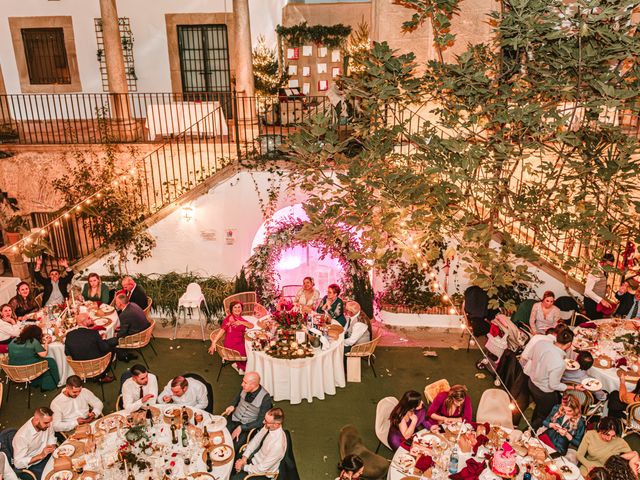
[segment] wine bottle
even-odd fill
[[[183,405],[182,410],[182,422],[183,426],[187,425],[189,423],[189,419],[187,411],[185,407]]]
[[[174,444],[174,445],[178,443],[178,441],[176,433],[176,427],[175,423],[174,418],[172,418],[170,427],[172,440],[172,444]]]
[[[183,424],[181,432],[181,439],[182,445],[183,447],[187,447],[188,443],[188,439],[187,435],[186,428],[185,424]]]
[[[211,454],[211,452],[207,450],[206,459],[206,466],[207,472],[211,472],[213,468],[213,466],[210,454]]]

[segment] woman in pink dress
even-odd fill
[[[220,330],[216,336],[212,339],[212,343],[209,349],[209,353],[212,354],[215,352],[217,342],[222,335],[226,333],[223,346],[235,350],[245,357],[246,355],[244,336],[245,332],[248,328],[253,328],[253,324],[243,318],[242,315],[243,305],[238,300],[230,303],[230,313],[223,321]],[[231,365],[240,373],[243,374],[246,368],[246,362],[237,362]]]

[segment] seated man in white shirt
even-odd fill
[[[161,393],[160,398],[162,403],[173,403],[179,405],[194,407],[204,410],[208,404],[207,390],[204,384],[192,378],[186,378],[182,376],[177,376],[167,384]]]
[[[136,363],[130,370],[132,376],[123,383],[122,388],[122,397],[123,407],[126,412],[130,413],[139,409],[157,402],[158,394],[158,388],[157,377],[148,371],[145,366]]]
[[[371,340],[371,328],[368,320],[365,316],[361,314],[361,307],[356,301],[348,301],[345,306],[345,315],[347,318],[347,322],[345,330],[344,351],[345,354],[349,352],[354,345],[370,342]]]
[[[53,412],[53,428],[55,432],[72,432],[77,426],[90,423],[102,414],[103,404],[89,389],[83,388],[83,383],[80,377],[76,375],[72,375],[66,380],[66,385],[62,392],[55,397],[51,403],[51,409]]]
[[[46,464],[50,456],[56,448],[56,443],[55,434],[53,428],[53,411],[47,407],[40,407],[35,410],[33,417],[28,420],[17,432],[13,440],[13,463],[16,469],[28,469],[33,472],[37,479],[40,479]]]
[[[248,474],[273,473],[279,472],[279,466],[286,453],[287,445],[286,435],[282,427],[284,416],[282,409],[276,407],[268,411],[265,416],[264,422],[264,426],[253,438],[249,443],[243,453],[242,457],[235,462],[235,471],[230,480],[240,480],[245,478]]]

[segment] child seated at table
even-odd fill
[[[577,355],[576,360],[580,367],[578,370],[565,370],[561,380],[564,383],[569,382],[579,384],[585,379],[590,377],[586,372],[594,365],[594,359],[591,353],[587,351],[580,351]],[[595,398],[599,401],[606,399],[606,394],[601,390],[593,392]]]

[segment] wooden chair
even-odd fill
[[[286,285],[282,287],[281,292],[281,297],[292,300],[293,301],[294,300],[297,293],[304,286],[300,285]]]
[[[377,375],[374,367],[375,355],[375,350],[381,338],[381,334],[379,334],[369,342],[352,346],[351,350],[345,355],[348,357],[355,357],[366,358],[368,363],[372,370],[375,378]]]
[[[218,382],[222,369],[228,364],[240,361],[246,361],[247,357],[241,355],[238,351],[225,347],[224,346],[224,333],[217,341],[216,346],[216,350],[221,360],[221,365],[217,375],[216,382]],[[210,333],[210,338],[212,342],[221,330],[222,329],[217,329]]]
[[[28,407],[30,410],[31,386],[31,382],[42,375],[49,370],[48,364],[46,360],[28,365],[10,365],[3,362],[0,366],[7,376],[8,377],[7,394],[7,403],[9,399],[11,382],[18,384],[24,383],[27,385]]]
[[[230,304],[234,301],[240,301],[243,306],[242,315],[247,315],[254,316],[260,319],[269,313],[266,308],[257,302],[257,296],[255,292],[243,292],[241,293],[235,294],[225,298],[223,301],[224,310],[226,314],[230,314]]]
[[[147,307],[143,310],[147,319],[150,323],[154,322],[150,316],[150,312],[153,304],[153,298],[148,296],[148,303]],[[157,356],[157,353],[153,344],[153,341],[155,338],[152,332],[151,335],[151,340],[149,343],[149,345],[156,356]]]
[[[591,391],[585,390],[577,390],[573,389],[566,392],[576,397],[580,403],[581,409],[583,415],[587,415],[590,411],[591,407],[595,402],[595,399]],[[579,384],[572,382],[564,382],[570,386],[575,386]]]
[[[622,421],[623,426],[622,437],[624,437],[632,433],[640,433],[640,401],[635,403],[631,404],[627,407],[626,412],[627,418]]]
[[[570,321],[570,326],[575,326],[579,323],[589,322],[592,321],[590,318],[584,315],[574,311]]]
[[[143,353],[143,349],[150,344],[154,327],[155,327],[155,320],[151,319],[149,320],[151,324],[147,329],[142,331],[125,337],[121,337],[117,346],[117,348],[125,350],[135,350],[140,354],[147,368],[149,368],[148,363]],[[153,351],[157,354],[151,345]]]
[[[79,376],[85,383],[87,379],[92,379],[98,377],[111,366],[112,353],[110,352],[102,357],[94,359],[82,361],[73,360],[71,357],[67,356],[67,361],[75,374]],[[104,388],[104,384],[100,383],[103,401],[105,400]]]
[[[35,297],[35,301],[38,306],[38,307],[42,308],[43,291]]]
[[[429,403],[432,403],[434,399],[439,393],[451,390],[450,389],[450,385],[447,379],[441,379],[427,385],[424,390],[424,394],[426,399]]]

